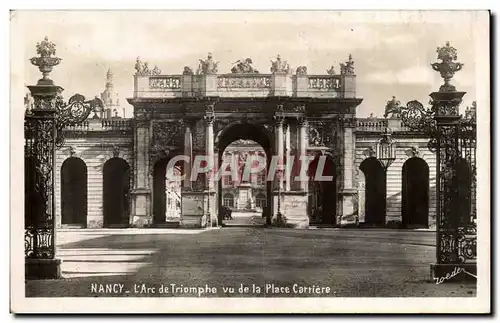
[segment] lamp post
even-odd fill
[[[476,129],[475,118],[462,119],[458,109],[465,92],[458,91],[450,82],[455,72],[460,71],[464,65],[457,62],[457,50],[447,42],[445,46],[437,48],[438,58],[441,62],[431,64],[432,68],[440,73],[445,82],[437,92],[431,92],[431,106],[427,109],[418,101],[409,101],[406,107],[402,107],[401,117],[404,125],[413,130],[419,131],[430,138],[428,148],[437,155],[436,185],[436,263],[431,265],[431,277],[438,280],[444,277],[452,276],[447,282],[468,277],[475,277],[476,269],[476,227],[469,215],[467,221],[460,216],[464,211],[470,208],[471,214],[475,212],[474,207],[475,203],[472,194],[475,190],[475,167]],[[468,176],[472,177],[466,188],[471,196],[464,199],[462,183],[464,179],[469,181]],[[464,177],[460,170],[460,164],[466,161],[466,170],[471,173]],[[463,272],[457,275],[452,274],[455,268],[463,268]]]
[[[394,161],[396,158],[396,146],[391,134],[388,128],[386,128],[381,138],[378,143],[376,152],[377,158],[383,167],[386,172],[389,167]]]
[[[56,258],[55,237],[55,198],[54,194],[55,178],[54,174],[55,164],[55,150],[64,144],[64,127],[78,124],[87,118],[91,111],[96,111],[103,108],[103,102],[97,98],[87,101],[84,96],[77,94],[73,95],[66,104],[61,95],[63,88],[57,85],[48,77],[53,68],[61,62],[61,58],[56,57],[55,45],[46,38],[36,46],[38,56],[30,59],[31,63],[39,68],[43,76],[36,84],[28,87],[34,100],[34,107],[25,109],[24,129],[25,177],[25,275],[26,279],[52,279],[60,277],[60,260]]]

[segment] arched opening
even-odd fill
[[[404,227],[428,227],[429,203],[429,168],[426,162],[422,158],[414,157],[409,159],[403,164],[402,171],[402,222]]]
[[[230,193],[234,196],[234,205],[232,214],[238,226],[244,222],[237,219],[243,217],[253,218],[259,218],[263,225],[266,223],[271,224],[272,206],[272,181],[263,180],[262,173],[267,174],[267,165],[269,165],[271,156],[271,145],[269,135],[266,129],[259,125],[249,124],[234,124],[223,130],[217,138],[218,160],[219,164],[218,170],[224,164],[229,164],[225,171],[229,171],[233,174],[231,179],[224,180],[225,184],[231,185],[222,185],[222,181],[218,180],[217,197],[217,203],[219,207],[218,219],[219,225],[224,225],[224,198],[225,194]],[[261,212],[257,209],[255,197],[257,192],[264,196],[266,200],[265,207]],[[251,174],[250,169],[259,169],[264,168],[258,176]],[[252,225],[262,225],[254,220]]]
[[[451,184],[452,190],[450,202],[451,207],[455,210],[450,214],[456,214],[457,218],[456,219],[458,225],[469,225],[472,221],[472,215],[471,213],[472,207],[471,191],[472,177],[471,176],[472,172],[469,164],[464,158],[459,158],[453,167],[454,169],[455,175]]]
[[[166,157],[157,161],[154,166],[153,175],[153,225],[158,227],[167,226],[178,226],[180,222],[182,197],[181,196],[182,187],[183,161],[177,161],[174,165],[169,165],[170,158]],[[168,167],[172,167],[172,169],[168,169]]]
[[[309,206],[310,220],[312,224],[323,224],[336,225],[336,206],[337,202],[336,181],[336,168],[332,157],[328,155],[318,155],[309,165],[307,174],[309,178]]]
[[[365,220],[364,225],[369,226],[385,226],[386,208],[386,173],[381,163],[374,157],[370,157],[363,161],[360,166],[360,170],[364,173],[365,179]]]
[[[123,158],[115,157],[110,159],[104,164],[103,173],[103,199],[104,227],[129,227],[129,202],[130,180],[129,165]]]
[[[87,168],[85,163],[82,159],[75,157],[70,157],[64,161],[61,167],[61,225],[68,225],[85,227],[87,222]]]

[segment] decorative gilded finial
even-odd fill
[[[37,43],[36,47],[37,49],[37,53],[41,56],[31,58],[30,61],[32,64],[39,67],[40,72],[42,72],[43,78],[37,82],[39,84],[53,84],[52,80],[48,78],[49,73],[52,71],[53,67],[57,65],[61,62],[62,58],[55,57],[56,51],[56,45],[48,40],[47,35],[42,42]]]
[[[438,47],[437,50],[438,55],[437,58],[442,61],[430,64],[434,70],[440,72],[441,77],[444,79],[444,84],[440,88],[440,92],[451,92],[456,91],[455,87],[450,84],[450,80],[454,77],[455,72],[462,70],[463,64],[455,61],[457,60],[457,50],[451,46],[449,41],[447,41],[444,47]]]

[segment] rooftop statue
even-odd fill
[[[191,68],[187,66],[185,66],[183,71],[183,75],[193,75],[193,72]]]
[[[331,75],[335,75],[336,73],[336,72],[333,65],[332,67],[331,65],[330,69],[327,70],[327,74]]]
[[[352,60],[352,56],[350,53],[349,56],[348,61],[347,61],[344,63],[340,63],[341,73],[343,75],[354,75],[354,61]]]
[[[396,100],[396,99],[395,95],[394,97],[393,95],[392,100],[388,101],[385,107],[385,109],[384,118],[388,118],[390,114],[390,118],[400,118],[401,116],[401,105],[400,101]]]
[[[157,67],[155,66],[153,70],[150,69],[147,62],[142,62],[139,57],[137,57],[135,67],[136,72],[135,75],[142,76],[156,75],[160,75],[161,74],[161,70]]]
[[[210,54],[209,52],[206,60],[199,59],[200,64],[199,65],[197,72],[197,74],[201,75],[216,74],[218,70],[218,62],[214,62],[211,52]]]
[[[290,72],[290,67],[287,61],[283,61],[281,60],[281,56],[278,54],[275,62],[271,60],[272,65],[270,70],[271,70],[272,73],[276,73],[276,72],[280,73],[284,73],[289,74]]]
[[[243,60],[239,60],[232,64],[238,64],[232,68],[231,71],[233,73],[254,73],[256,74],[260,72],[252,66],[253,63],[251,58],[247,58]]]
[[[300,75],[304,76],[302,75],[307,75],[307,67],[305,66],[301,66],[297,67],[296,71],[296,75]]]
[[[152,71],[152,75],[161,75],[161,70],[156,66],[155,66]]]

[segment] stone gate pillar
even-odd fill
[[[355,155],[355,133],[354,129],[356,124],[356,120],[353,114],[345,117],[342,120],[342,137],[341,141],[342,145],[341,156],[340,189],[339,193],[340,213],[337,217],[337,223],[342,226],[358,223],[357,204],[357,190],[354,185]]]
[[[151,123],[147,115],[141,114],[136,115],[134,130],[134,146],[133,157],[134,159],[133,184],[131,192],[132,202],[132,221],[131,225],[135,227],[141,227],[148,226],[152,223],[151,208],[151,192],[149,180],[150,167],[149,158],[150,136],[150,131]]]

